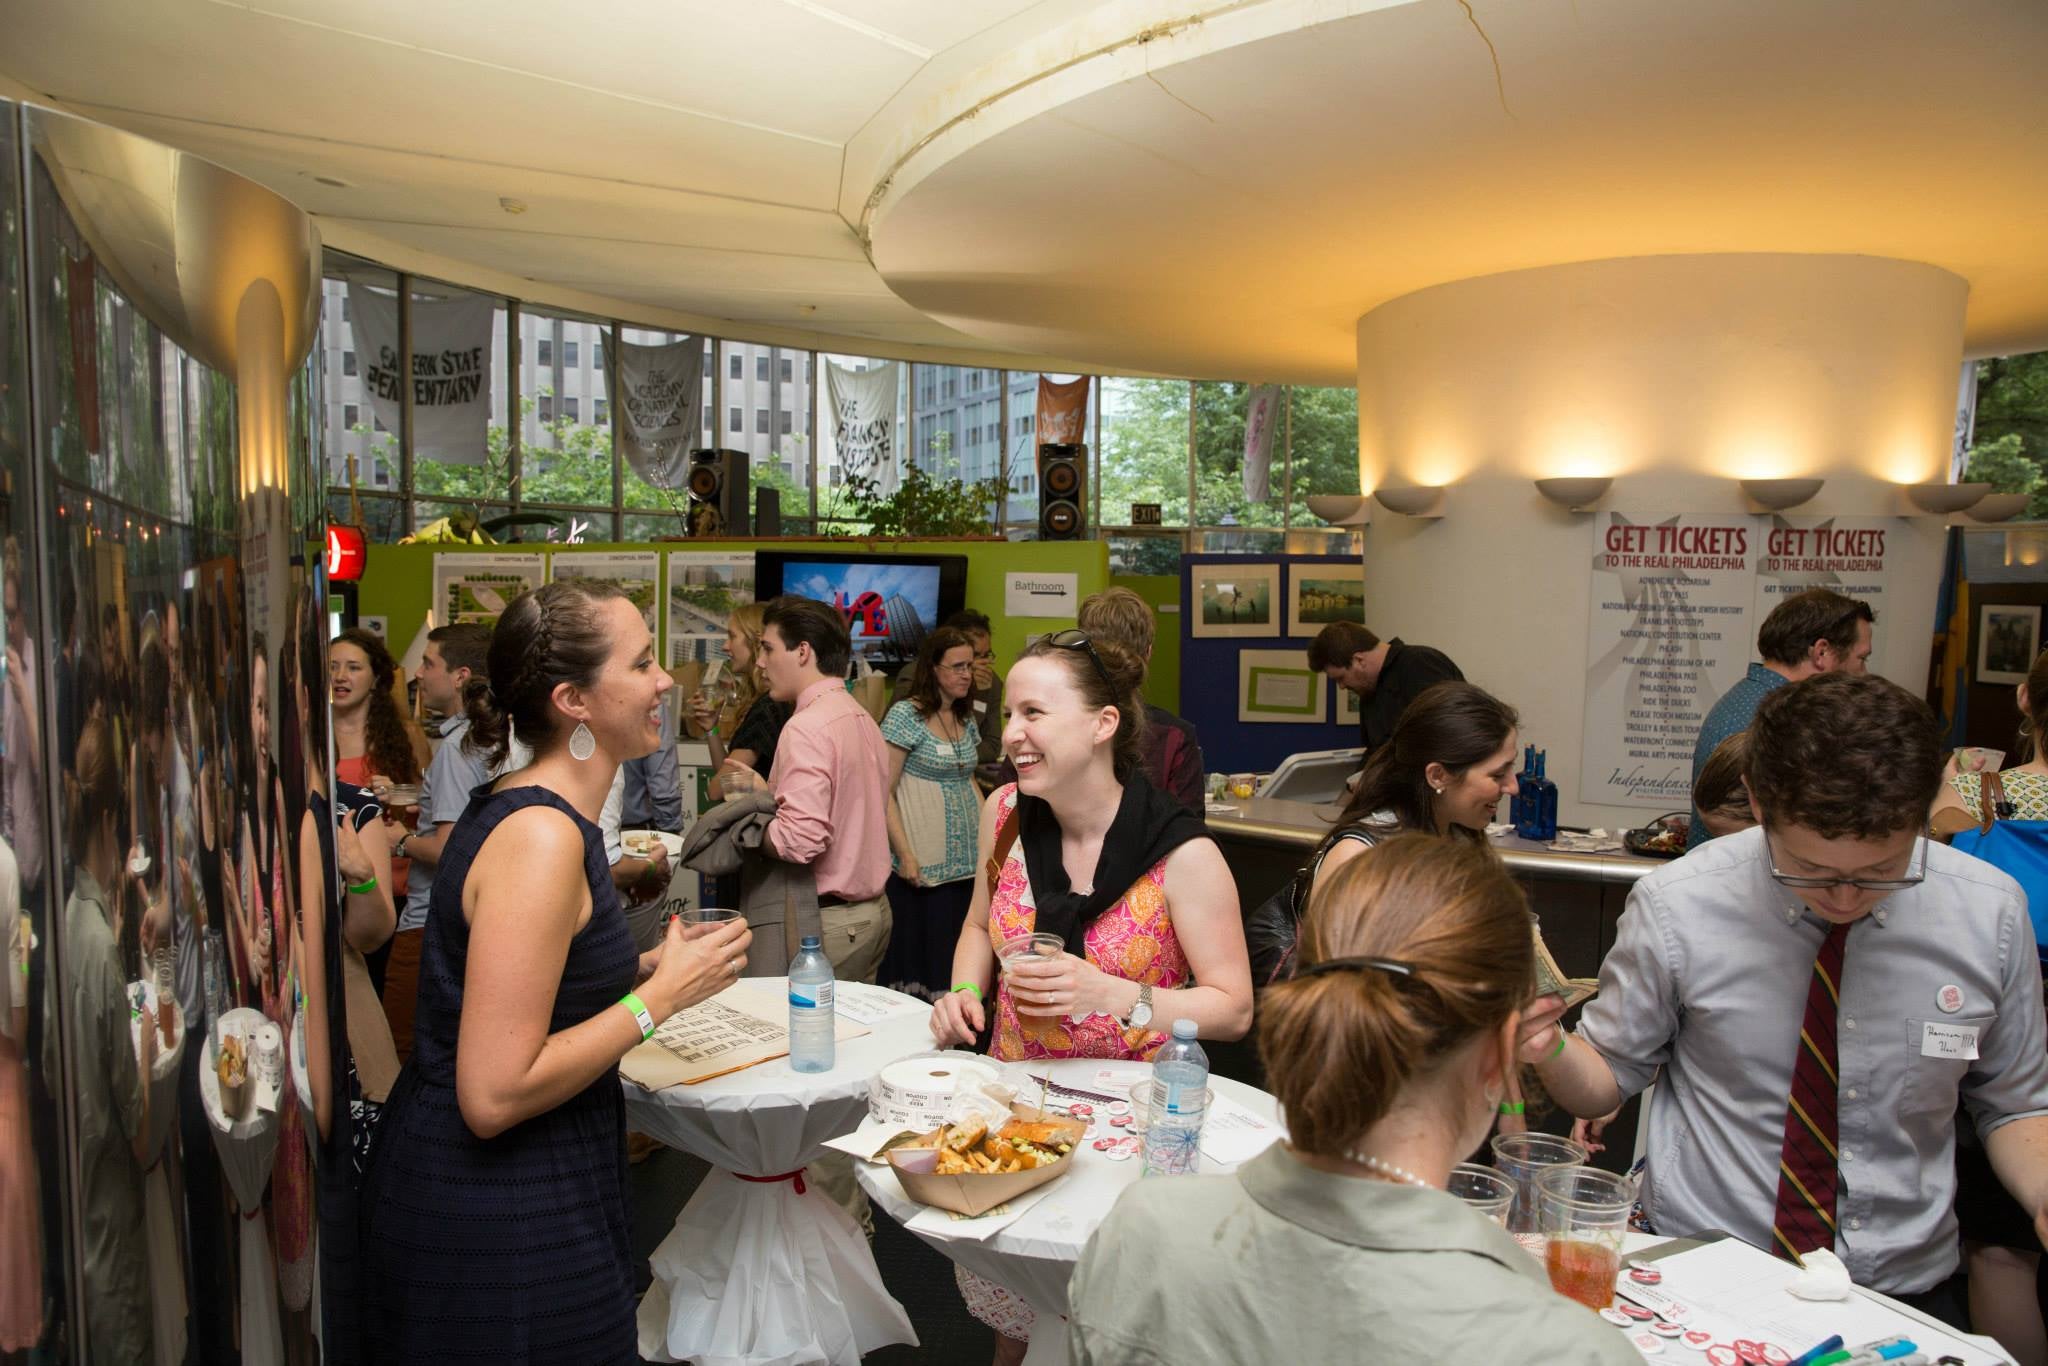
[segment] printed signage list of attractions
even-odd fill
[[[1676,517],[1646,522],[1613,511],[1596,520],[1587,655],[1587,683],[1579,791],[1584,802],[1683,811],[1689,809],[1694,747],[1707,714],[1726,691],[1744,677],[1755,655],[1755,631],[1769,611],[1787,596],[1818,586],[1867,600],[1881,616],[1887,531],[1883,519],[1797,519],[1778,516]]]

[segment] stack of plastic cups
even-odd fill
[[[1535,1132],[1496,1135],[1491,1143],[1495,1169],[1515,1184],[1516,1192],[1506,1220],[1506,1229],[1533,1255],[1541,1257],[1545,1251],[1536,1181],[1544,1172],[1555,1168],[1584,1166],[1590,1156],[1583,1145],[1571,1139]]]

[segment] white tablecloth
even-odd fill
[[[283,1354],[276,1275],[269,1240],[262,1218],[262,1204],[276,1154],[280,1127],[273,1107],[278,1103],[277,1088],[265,1088],[252,1075],[250,1083],[258,1088],[244,1117],[230,1121],[222,1108],[213,1044],[208,1038],[199,1076],[201,1094],[222,1166],[238,1207],[241,1320],[240,1342],[244,1366],[281,1366]],[[237,1028],[249,1038],[268,1021],[261,1012],[244,1006],[227,1012],[221,1022],[223,1028]],[[265,1109],[266,1094],[273,1109]]]
[[[149,1160],[144,1175],[145,1232],[153,1316],[153,1351],[158,1366],[174,1366],[185,1357],[187,1300],[183,1269],[179,1255],[179,1225],[173,1206],[168,1164],[170,1138],[177,1130],[180,1072],[187,1039],[183,1011],[175,1007],[177,1022],[171,1048],[164,1050],[158,1034],[149,1085],[146,1148]],[[153,1017],[131,1017],[131,1045],[140,1053],[142,1028],[156,1029]]]
[[[1015,1221],[983,1242],[918,1235],[953,1261],[1023,1297],[1039,1315],[1039,1327],[1025,1360],[1031,1366],[1060,1366],[1068,1361],[1065,1322],[1068,1280],[1083,1248],[1124,1188],[1141,1178],[1143,1156],[1116,1162],[1084,1143],[1076,1155],[1074,1169],[1053,1183],[1053,1191]],[[871,1199],[900,1223],[907,1224],[926,1207],[906,1196],[890,1167],[859,1164],[856,1177]],[[1098,1058],[1050,1062],[1050,1079],[1057,1084],[1091,1090],[1097,1073],[1107,1068],[1141,1078],[1150,1074],[1147,1065],[1110,1063]],[[1211,1076],[1212,1088],[1268,1119],[1276,1117],[1278,1108],[1272,1096],[1231,1079]],[[1204,1157],[1200,1167],[1204,1174],[1235,1170]],[[1036,1060],[1018,1065],[1039,1076],[1049,1064]]]
[[[869,1025],[869,1034],[838,1042],[834,1069],[820,1074],[796,1074],[785,1057],[700,1083],[650,1092],[627,1080],[624,1085],[629,1127],[714,1165],[650,1260],[654,1277],[638,1313],[640,1352],[649,1361],[697,1361],[706,1366],[783,1366],[818,1362],[855,1366],[861,1354],[894,1343],[918,1343],[906,1314],[884,1288],[867,1240],[846,1212],[813,1184],[800,1196],[793,1181],[748,1182],[731,1175],[772,1176],[794,1173],[826,1153],[825,1141],[853,1130],[865,1115],[869,1081],[884,1064],[931,1049],[928,1004],[901,994],[863,987],[902,1009]],[[787,979],[758,979],[767,991],[786,992]]]

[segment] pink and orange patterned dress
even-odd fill
[[[1084,934],[1085,959],[1109,975],[1169,990],[1187,985],[1192,972],[1171,923],[1164,888],[1165,858],[1146,872],[1120,900],[1093,921]],[[1147,1028],[1127,1031],[1119,1020],[1104,1014],[1058,1019],[1020,1018],[1005,983],[999,983],[996,998],[996,1025],[990,1054],[1003,1061],[1076,1057],[1148,1061],[1164,1043],[1166,1035]],[[989,930],[995,945],[1034,931],[1036,913],[1021,839],[1010,846],[989,902]],[[1012,819],[1018,794],[1013,784],[998,790],[998,829]]]

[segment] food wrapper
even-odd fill
[[[1088,1127],[1086,1122],[1020,1105],[1011,1107],[1002,1117],[1046,1126],[1044,1131],[1050,1141],[1063,1141],[1073,1145],[1073,1150],[1058,1160],[1034,1168],[1004,1173],[940,1174],[937,1170],[940,1154],[939,1143],[946,1130],[936,1130],[908,1144],[891,1147],[886,1155],[905,1193],[922,1204],[973,1217],[1059,1178],[1072,1167]]]

